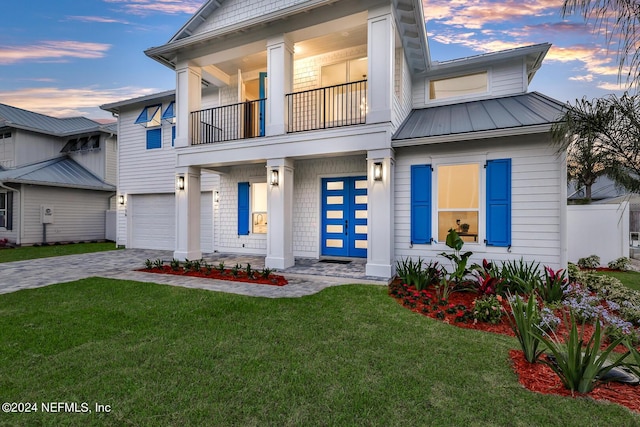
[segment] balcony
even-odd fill
[[[291,133],[362,124],[366,124],[367,106],[367,80],[337,85],[288,94],[285,96],[288,116],[286,132]],[[253,138],[265,136],[266,98],[230,105],[191,112],[192,145],[207,144]]]

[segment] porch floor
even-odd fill
[[[340,260],[323,260],[308,258],[295,258],[295,265],[283,270],[277,271],[285,275],[304,275],[323,276],[348,279],[353,279],[351,283],[369,283],[388,284],[388,280],[384,278],[371,276],[367,276],[365,272],[366,259],[354,258],[347,259],[348,263],[341,263]],[[252,269],[264,269],[264,257],[262,256],[235,254],[226,254],[210,253],[208,254],[203,254],[203,259],[212,264],[216,265],[222,262],[228,267],[232,267],[236,264],[240,264],[245,267],[247,263],[251,264]]]

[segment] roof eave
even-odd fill
[[[114,113],[119,113],[121,107],[133,105],[138,104],[148,103],[150,101],[158,100],[168,98],[175,97],[175,90],[170,90],[162,92],[129,99],[115,102],[114,103],[104,104],[100,106],[101,109],[107,111]]]
[[[547,133],[551,131],[552,123],[538,125],[522,126],[483,131],[479,131],[442,135],[427,137],[422,137],[407,139],[392,140],[392,147],[394,148],[436,144],[485,139],[534,134]]]
[[[107,192],[116,192],[116,187],[111,185],[107,186],[74,185],[70,184],[57,183],[41,181],[33,180],[25,180],[17,178],[15,179],[9,179],[0,181],[0,183],[5,184],[10,183],[14,184],[31,185],[45,186],[49,187],[66,188],[86,190],[102,191]]]

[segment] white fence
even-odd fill
[[[629,205],[627,201],[617,204],[571,205],[567,206],[568,240],[568,258],[569,262],[577,263],[578,259],[592,255],[596,255],[600,257],[602,265],[606,266],[608,262],[621,257],[629,257]]]

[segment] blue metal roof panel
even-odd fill
[[[499,98],[494,98],[413,110],[396,132],[393,139],[398,140],[460,134],[483,131],[488,131],[549,124],[556,122],[564,111],[565,106],[558,101],[535,92]]]
[[[87,189],[106,191],[115,191],[116,187],[105,182],[71,159],[67,157],[60,157],[58,158],[49,160],[16,168],[4,170],[0,171],[0,182],[6,182],[53,186]]]

